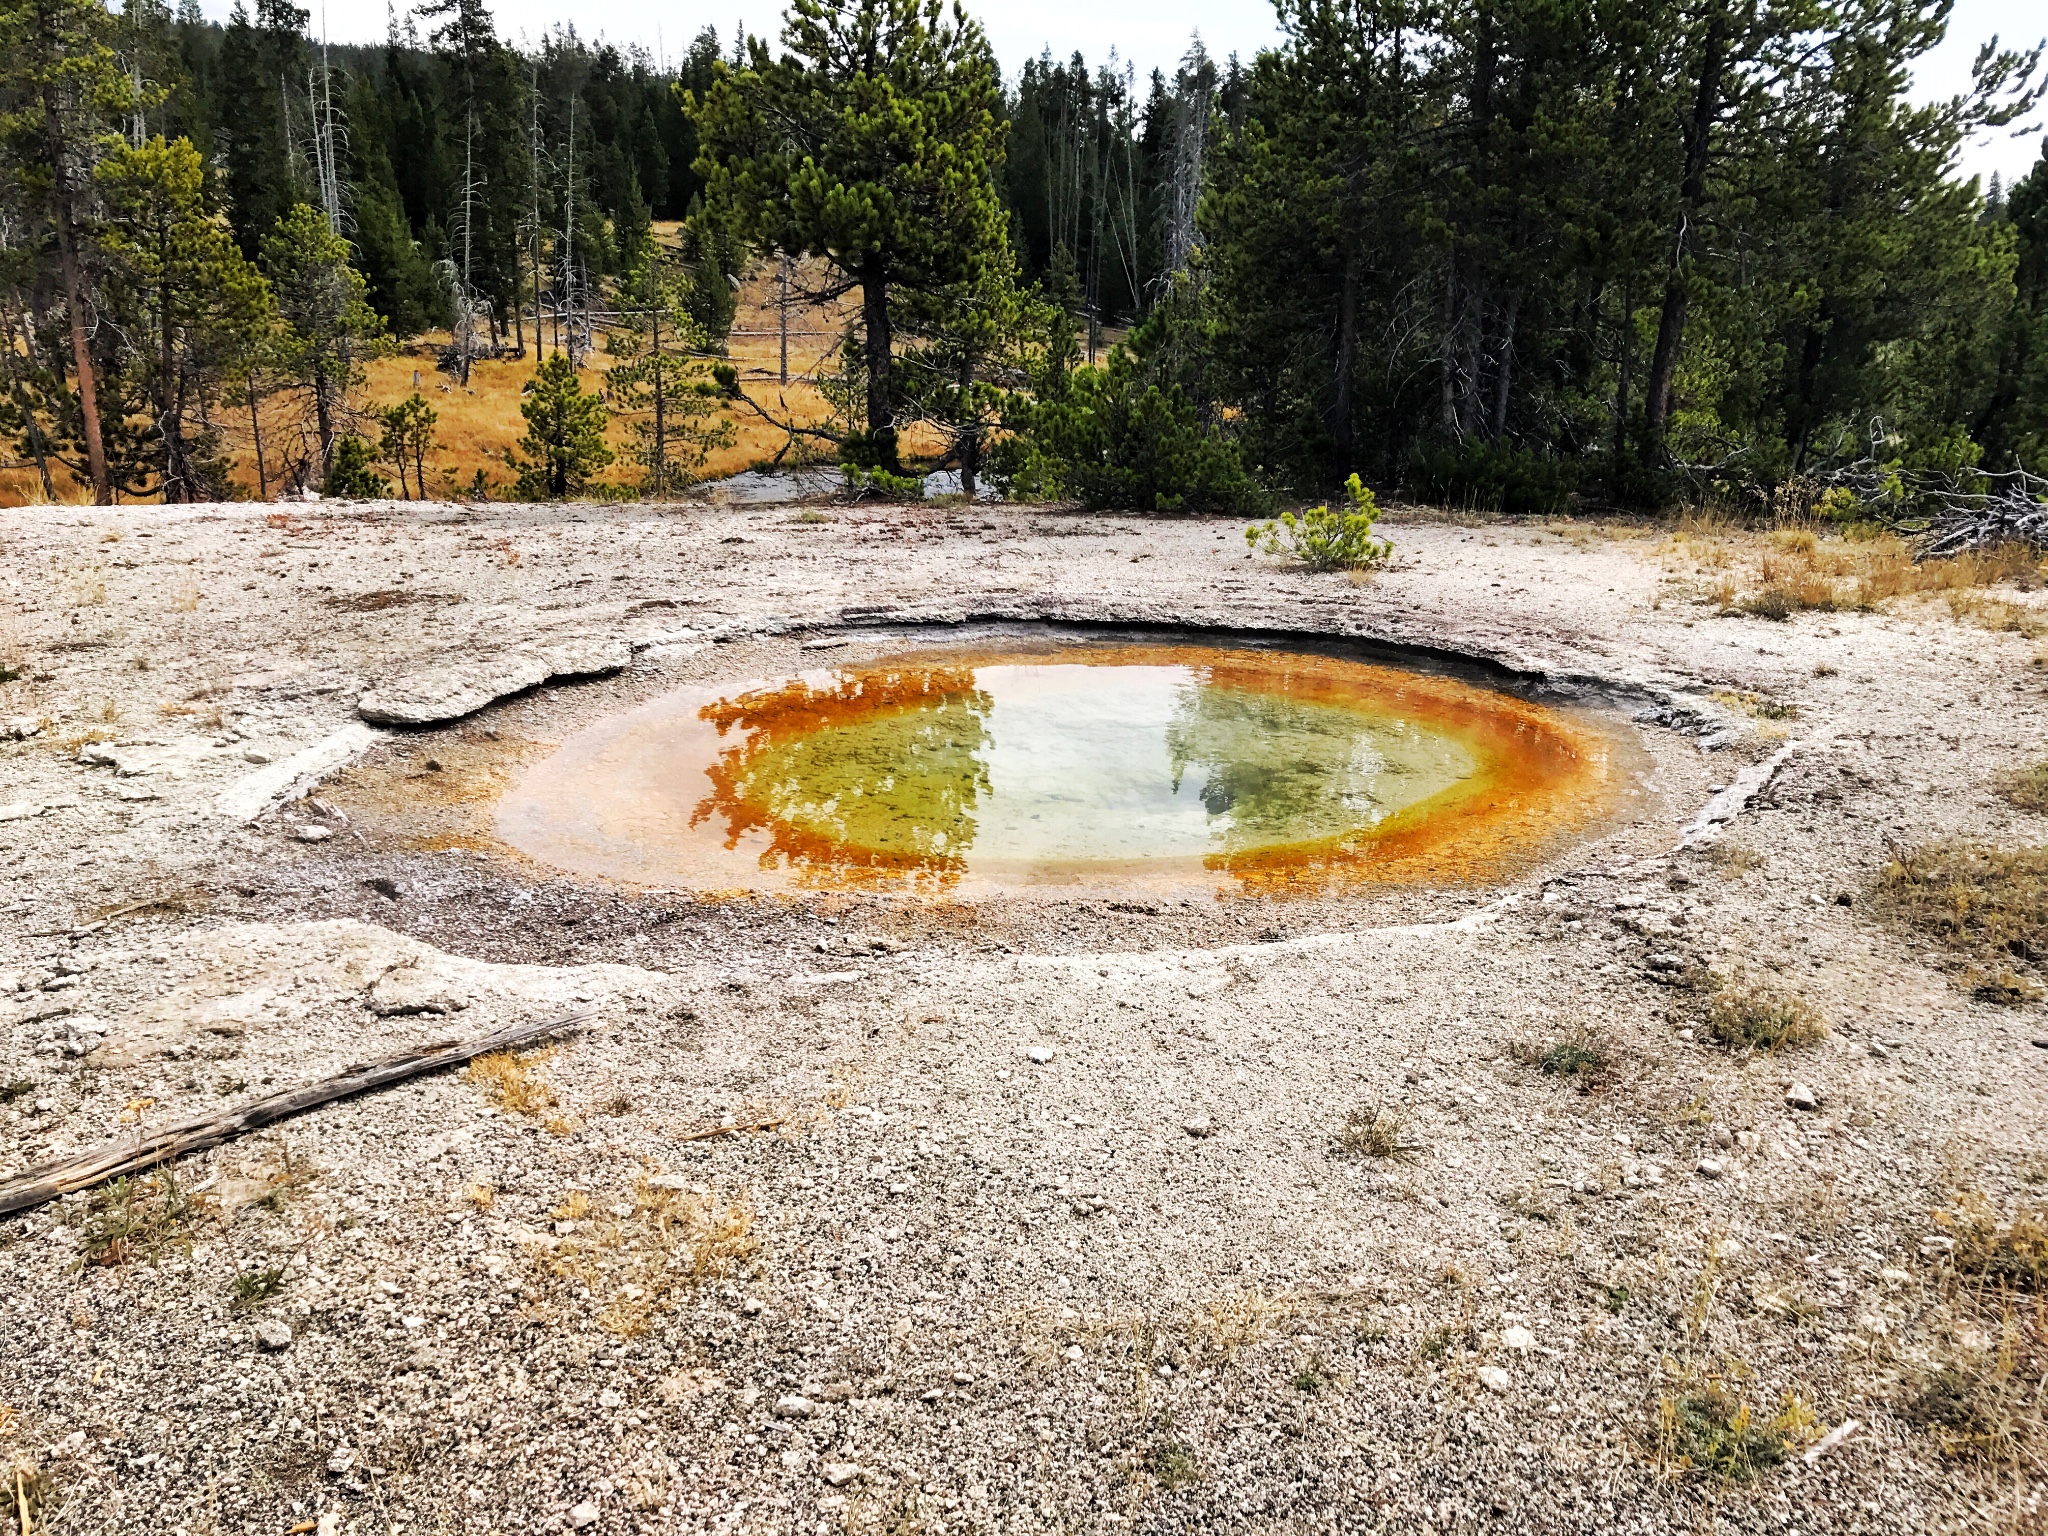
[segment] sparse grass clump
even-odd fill
[[[2048,814],[2048,762],[2042,762],[2009,776],[1998,785],[1998,793],[2016,808]]]
[[[1335,1138],[1335,1147],[1341,1154],[1396,1160],[1412,1157],[1417,1149],[1405,1136],[1409,1119],[1404,1112],[1391,1106],[1369,1104],[1356,1107],[1347,1114],[1344,1125]]]
[[[1963,981],[1986,1001],[2020,1003],[2040,996],[2040,987],[2017,967],[2039,967],[2048,957],[2048,846],[2007,850],[1969,843],[1944,843],[1898,852],[1879,877],[1875,893],[1880,908],[1897,923],[1970,959]]]
[[[1706,857],[1732,878],[1738,878],[1768,866],[1768,857],[1759,851],[1741,844],[1714,841],[1706,846]]]
[[[470,1081],[482,1086],[501,1107],[512,1112],[537,1118],[560,1103],[555,1090],[532,1072],[532,1068],[550,1058],[554,1052],[552,1046],[526,1052],[496,1052],[476,1058],[468,1067],[465,1074]]]
[[[1783,1462],[1792,1449],[1789,1432],[1796,1430],[1796,1404],[1769,1421],[1760,1421],[1751,1408],[1718,1382],[1698,1391],[1660,1401],[1659,1447],[1661,1463],[1672,1472],[1696,1472],[1730,1481],[1748,1481],[1762,1471]]]
[[[1781,994],[1751,981],[1739,970],[1733,977],[1719,981],[1709,1004],[1708,1029],[1714,1040],[1733,1049],[1768,1051],[1815,1044],[1827,1034],[1826,1024],[1817,1012],[1802,999]]]
[[[2009,1220],[2001,1220],[1981,1193],[1963,1196],[1952,1209],[1935,1212],[1935,1219],[1955,1241],[1950,1260],[1959,1273],[1997,1285],[2024,1290],[2048,1290],[2048,1209],[2016,1212]]]
[[[261,1269],[238,1271],[232,1286],[235,1305],[243,1307],[254,1306],[274,1295],[282,1288],[284,1276],[283,1266],[269,1266]]]
[[[588,1196],[576,1190],[552,1214],[560,1221],[589,1224],[538,1255],[545,1269],[588,1291],[601,1328],[622,1338],[644,1334],[656,1312],[671,1304],[682,1290],[725,1275],[759,1251],[754,1206],[744,1193],[724,1197],[711,1187],[686,1191],[642,1178],[630,1199],[595,1211]]]
[[[188,1222],[201,1213],[205,1201],[188,1196],[168,1169],[155,1174],[116,1178],[90,1197],[80,1253],[84,1264],[111,1268],[141,1258],[154,1264],[165,1249],[179,1241]]]
[[[1606,1044],[1582,1030],[1554,1043],[1521,1041],[1510,1046],[1510,1056],[1520,1064],[1532,1067],[1546,1075],[1571,1080],[1582,1093],[1592,1094],[1611,1077],[1615,1068],[1614,1052]]]

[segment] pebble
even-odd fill
[[[1719,1179],[1725,1171],[1724,1165],[1720,1160],[1713,1158],[1701,1158],[1696,1165],[1696,1173],[1703,1178],[1712,1179]]]
[[[1795,1081],[1789,1086],[1784,1095],[1784,1104],[1796,1110],[1811,1111],[1819,1108],[1820,1101],[1818,1096],[1811,1087],[1801,1082]]]
[[[307,843],[318,843],[331,839],[334,834],[332,829],[321,825],[305,825],[297,828],[294,835],[299,841]]]
[[[601,1515],[595,1502],[586,1501],[576,1505],[568,1511],[567,1522],[571,1529],[584,1529],[596,1523]]]
[[[1196,1118],[1185,1123],[1184,1130],[1189,1136],[1197,1138],[1206,1138],[1212,1135],[1214,1131],[1214,1126],[1208,1118]]]
[[[244,760],[253,764],[266,764],[272,761],[272,756],[269,752],[253,748],[245,749],[242,755]]]
[[[816,1406],[806,1397],[794,1393],[779,1398],[774,1405],[774,1413],[777,1417],[802,1419],[812,1417]]]
[[[1477,1372],[1478,1380],[1488,1389],[1497,1394],[1504,1394],[1509,1390],[1511,1379],[1508,1372],[1502,1367],[1492,1365],[1480,1366]]]
[[[1042,1065],[1052,1063],[1056,1054],[1052,1048],[1041,1046],[1035,1046],[1028,1049],[1027,1054],[1028,1059],[1035,1064]]]
[[[1510,1326],[1503,1331],[1502,1342],[1505,1347],[1519,1353],[1526,1354],[1534,1349],[1536,1342],[1533,1332],[1525,1327],[1519,1326]]]
[[[15,740],[25,740],[40,735],[42,728],[41,721],[35,717],[23,716],[0,721],[0,739]]]
[[[282,1351],[291,1345],[293,1337],[290,1327],[280,1319],[265,1319],[257,1325],[255,1332],[259,1347],[269,1351]]]
[[[842,1487],[859,1476],[861,1469],[857,1464],[842,1462],[828,1462],[823,1464],[821,1470],[824,1481],[834,1488]]]

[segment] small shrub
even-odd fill
[[[1200,1476],[1199,1465],[1192,1449],[1185,1443],[1176,1439],[1166,1438],[1154,1442],[1148,1452],[1146,1460],[1147,1469],[1161,1488],[1171,1491],[1189,1486],[1198,1481]]]
[[[1297,513],[1283,512],[1277,520],[1247,527],[1245,536],[1251,548],[1300,560],[1312,570],[1362,570],[1385,560],[1391,553],[1391,544],[1373,533],[1380,512],[1373,494],[1354,472],[1344,485],[1350,510],[1334,511],[1326,504]]]
[[[1408,1122],[1405,1114],[1390,1106],[1364,1105],[1349,1111],[1342,1129],[1335,1138],[1336,1149],[1342,1154],[1399,1160],[1412,1156],[1417,1148],[1403,1139]]]
[[[853,462],[845,462],[841,466],[847,496],[852,499],[868,498],[895,502],[920,501],[925,498],[925,480],[920,475],[897,475],[879,467],[865,467]]]
[[[371,500],[389,496],[389,482],[373,470],[376,453],[367,441],[353,436],[340,439],[335,445],[332,460],[321,487],[323,496],[330,499],[351,500]]]
[[[1747,1481],[1766,1469],[1784,1462],[1791,1449],[1786,1430],[1791,1409],[1768,1422],[1759,1422],[1751,1408],[1717,1382],[1699,1392],[1663,1400],[1660,1406],[1660,1447],[1664,1464],[1673,1471],[1696,1471],[1731,1481]]]
[[[1735,1049],[1774,1051],[1784,1047],[1813,1045],[1826,1036],[1826,1025],[1817,1012],[1800,998],[1783,996],[1750,981],[1739,971],[1734,978],[1719,983],[1709,1004],[1709,1030],[1715,1041]]]

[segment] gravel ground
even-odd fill
[[[1957,1275],[1936,1210],[2038,1206],[2048,1155],[2042,1009],[1977,1001],[1927,941],[1883,924],[1869,895],[1893,841],[2044,838],[1990,786],[2042,754],[2045,683],[2030,641],[1921,606],[1768,621],[1715,617],[1690,565],[1653,533],[1403,522],[1395,567],[1362,585],[1247,558],[1236,526],[991,510],[581,509],[387,506],[0,512],[0,570],[15,628],[1,637],[0,873],[0,1169],[14,1169],[417,1044],[587,1009],[590,1027],[506,1075],[442,1074],[310,1113],[130,1186],[0,1220],[0,1462],[48,1532],[1896,1530],[2041,1529],[2039,1438],[1971,1461],[1924,1389],[1949,1378],[2040,1392],[2036,1299],[2004,1310]],[[1399,889],[1306,900],[706,898],[566,881],[494,842],[488,808],[510,775],[578,725],[683,683],[761,678],[896,642],[840,626],[974,620],[1194,625],[1365,637],[1514,667],[1565,697],[1638,709],[1644,795],[1621,822],[1492,890]],[[251,778],[352,725],[357,697],[437,659],[596,639],[631,641],[633,664],[613,679],[541,687],[441,730],[384,733],[304,800],[240,822]],[[1818,1045],[1745,1056],[1709,1040],[1708,974],[1805,1001],[1831,1026]],[[1735,819],[1681,849],[1681,833],[1715,789],[1799,744]],[[1584,1076],[1545,1072],[1536,1057],[1575,1042],[1602,1060]]]

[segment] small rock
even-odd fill
[[[282,1351],[291,1345],[293,1337],[290,1327],[280,1319],[266,1319],[257,1325],[255,1332],[259,1347],[269,1351]]]
[[[834,1488],[842,1487],[851,1482],[860,1475],[861,1469],[857,1464],[844,1462],[827,1462],[822,1465],[821,1471],[824,1481]]]
[[[1502,1339],[1503,1346],[1518,1353],[1526,1354],[1534,1349],[1536,1342],[1533,1332],[1525,1327],[1511,1326],[1503,1330]]]
[[[334,836],[333,830],[325,825],[309,824],[298,827],[293,834],[300,841],[306,843],[317,843],[327,841]]]
[[[1027,1058],[1036,1065],[1050,1064],[1054,1059],[1055,1053],[1052,1048],[1041,1046],[1034,1046],[1027,1050]]]
[[[1719,1179],[1725,1171],[1724,1165],[1720,1160],[1713,1158],[1701,1158],[1696,1165],[1696,1173],[1703,1178],[1712,1179]]]
[[[1740,1150],[1746,1154],[1753,1155],[1759,1152],[1762,1146],[1762,1135],[1754,1131],[1743,1131],[1736,1134],[1735,1141]]]
[[[1890,1054],[1887,1048],[1880,1042],[1874,1041],[1868,1043],[1867,1049],[1871,1056],[1878,1059],[1886,1059]]]
[[[1730,1129],[1724,1126],[1717,1126],[1711,1134],[1711,1140],[1716,1147],[1725,1150],[1734,1147],[1734,1136]]]
[[[411,966],[398,966],[382,975],[369,989],[368,1004],[379,1017],[425,1013],[449,1014],[468,1008],[470,998],[445,980]]]
[[[815,1411],[815,1405],[807,1398],[800,1395],[792,1394],[781,1397],[775,1402],[773,1411],[776,1417],[802,1419],[811,1417]]]
[[[599,1520],[600,1512],[597,1505],[589,1500],[570,1508],[567,1515],[567,1523],[571,1529],[581,1530],[593,1525]]]
[[[1509,1390],[1511,1379],[1508,1372],[1502,1367],[1491,1365],[1479,1367],[1477,1373],[1478,1379],[1488,1390],[1498,1394],[1504,1394]]]
[[[25,740],[40,735],[42,728],[42,722],[34,717],[22,716],[0,721],[0,739],[13,740]]]
[[[1699,744],[1702,750],[1711,752],[1725,749],[1735,741],[1735,734],[1731,731],[1724,730],[1715,732],[1702,738]]]
[[[1784,1103],[1795,1110],[1810,1111],[1818,1109],[1820,1105],[1820,1099],[1811,1087],[1801,1082],[1795,1081],[1789,1086],[1784,1095]]]
[[[36,817],[44,813],[46,807],[40,803],[24,802],[14,802],[0,805],[0,823]]]
[[[1208,1118],[1204,1117],[1191,1120],[1185,1123],[1184,1130],[1188,1135],[1199,1139],[1206,1138],[1212,1135],[1214,1131],[1214,1126]]]
[[[244,760],[253,764],[269,764],[273,759],[271,753],[260,749],[248,748],[242,754]]]

